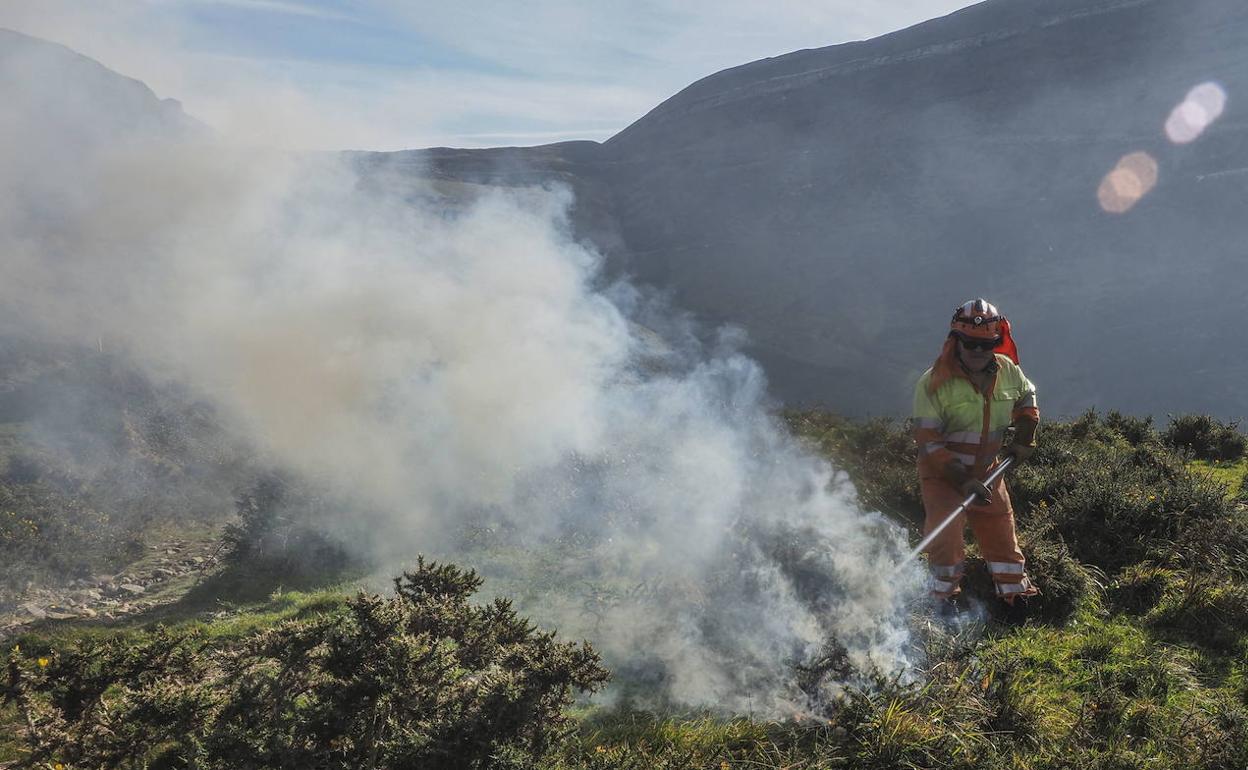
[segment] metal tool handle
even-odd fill
[[[973,503],[977,495],[972,493],[958,506],[914,548],[908,556],[907,561],[916,557],[932,542],[938,534],[969,506]],[[1006,456],[983,481],[985,486],[990,486],[997,481],[1014,460],[1014,456]]]

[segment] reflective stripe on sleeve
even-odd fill
[[[1033,408],[1037,407],[1037,398],[1035,393],[1028,393],[1015,402],[1015,408]]]
[[[957,586],[955,582],[932,579],[929,584],[932,592],[945,594],[953,592]]]
[[[920,418],[916,421],[918,427],[927,429],[940,430],[943,424],[942,420],[938,418]]]
[[[932,454],[938,451],[946,448],[945,442],[930,442],[924,445],[923,450],[925,454]]]

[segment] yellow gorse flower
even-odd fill
[[[50,659],[46,657],[41,657],[36,660],[38,664],[41,668],[48,666],[50,662]]]

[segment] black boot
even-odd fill
[[[1023,625],[1026,621],[1030,613],[1029,601],[1033,598],[1029,596],[1017,596],[1011,601],[1003,601],[1005,606],[999,617],[1003,623],[1010,625]]]
[[[948,597],[941,599],[936,599],[934,605],[934,614],[936,618],[945,621],[954,621],[959,617],[962,611],[956,600],[956,597]]]

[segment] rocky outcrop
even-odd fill
[[[60,586],[32,586],[9,608],[0,607],[0,640],[19,634],[33,623],[50,620],[84,619],[105,622],[142,614],[156,607],[176,601],[195,583],[218,568],[221,557],[220,541],[178,539],[151,545],[147,555],[120,573],[81,578]]]

